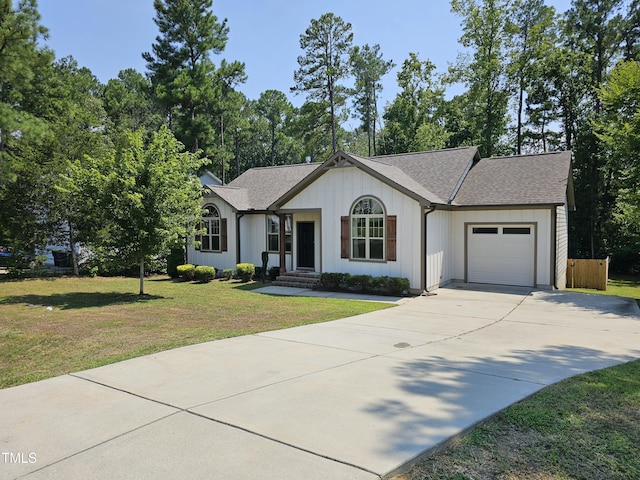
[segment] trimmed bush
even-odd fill
[[[352,288],[361,292],[366,292],[370,290],[371,276],[367,275],[360,274],[358,275],[348,275],[345,279],[348,287]]]
[[[209,283],[214,277],[215,279],[216,272],[215,268],[211,266],[200,265],[195,268],[194,275],[195,279],[203,283]]]
[[[339,290],[345,282],[345,274],[341,273],[330,273],[322,273],[320,279],[320,284],[323,289],[330,290]]]
[[[178,278],[179,276],[177,269],[178,266],[184,264],[185,258],[185,251],[184,247],[176,247],[171,249],[169,254],[166,259],[167,265],[167,274],[172,278]]]
[[[230,280],[233,278],[234,270],[232,269],[224,269],[223,272],[223,278],[226,280]]]
[[[179,277],[187,281],[193,280],[195,275],[195,266],[192,264],[186,264],[182,265],[178,265],[176,268],[178,276]]]
[[[255,265],[248,263],[241,263],[236,265],[236,273],[239,278],[244,282],[250,281],[255,274]]]
[[[387,280],[385,289],[394,295],[401,295],[406,292],[408,292],[410,287],[410,281],[406,278],[392,277],[388,277]]]
[[[275,281],[280,274],[280,267],[274,266],[275,267],[271,267],[268,271],[269,275],[271,281]]]
[[[367,275],[353,275],[346,273],[336,273],[322,272],[320,279],[320,288],[324,290],[335,291],[356,291],[359,293],[368,293],[384,295],[387,294],[399,296],[408,292],[411,284],[407,278],[391,277],[386,276],[374,277]]]

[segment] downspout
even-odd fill
[[[553,285],[554,289],[558,290],[557,273],[557,248],[558,244],[557,231],[557,206],[552,206],[552,226],[551,230],[552,252],[551,256],[552,258],[552,263]]]
[[[429,214],[436,210],[436,205],[431,205],[428,210],[425,210],[423,220],[424,224],[423,233],[424,238],[423,242],[422,256],[423,256],[421,264],[422,272],[422,287],[423,293],[427,291],[427,283],[428,279],[427,264],[426,266],[428,256],[427,247],[427,237],[428,230],[427,223],[428,225],[427,217]]]
[[[240,222],[241,218],[246,214],[242,213],[236,213],[236,264],[242,263],[241,262],[241,253],[240,226]]]

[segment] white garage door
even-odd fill
[[[469,225],[467,235],[467,281],[471,283],[479,283],[524,286],[535,286],[535,225],[529,224],[515,225],[511,224],[505,225],[495,224],[497,225]]]

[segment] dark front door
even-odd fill
[[[314,258],[315,260],[314,222],[297,222],[297,268],[308,268],[315,269]]]

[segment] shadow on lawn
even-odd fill
[[[71,292],[67,293],[46,295],[34,295],[36,294],[10,296],[0,300],[0,305],[12,305],[23,304],[27,307],[40,306],[47,306],[56,307],[62,310],[101,307],[113,305],[123,305],[149,301],[165,298],[161,296],[149,295],[138,296],[139,294],[114,292]]]

